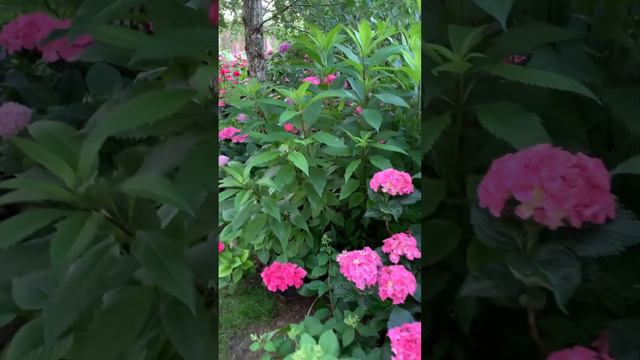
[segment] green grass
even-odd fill
[[[219,341],[220,359],[229,359],[231,354],[229,354],[229,342],[233,337],[242,336],[249,336],[247,330],[265,325],[275,317],[277,300],[265,291],[264,287],[257,286],[255,281],[250,281],[243,279],[242,284],[232,293],[227,290],[223,290],[220,295],[219,302],[219,306],[220,316],[219,321],[220,337]]]

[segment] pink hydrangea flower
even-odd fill
[[[545,225],[551,229],[555,229],[568,223],[571,227],[580,228],[584,222],[603,224],[608,218],[613,219],[616,215],[616,206],[614,197],[610,191],[610,176],[601,159],[589,157],[581,153],[573,154],[547,144],[541,144],[520,151],[514,154],[508,154],[494,161],[477,189],[480,206],[488,209],[494,216],[499,217],[507,201],[512,198],[519,202],[515,209],[515,214],[522,219],[532,218],[535,222]]]
[[[356,114],[358,115],[362,114],[363,110],[361,106],[356,106],[355,111]]]
[[[381,191],[390,195],[407,195],[414,192],[414,187],[412,183],[411,174],[390,168],[390,169],[383,170],[375,173],[369,184],[371,189],[377,193],[381,187]]]
[[[219,155],[218,159],[218,163],[219,167],[222,167],[226,165],[230,160],[231,159],[227,156],[223,155]]]
[[[382,262],[378,254],[369,247],[365,247],[363,250],[344,251],[337,256],[336,260],[339,264],[341,273],[350,281],[353,282],[358,289],[363,290],[367,287],[375,285],[377,281],[378,273],[378,268],[382,266]]]
[[[56,39],[44,44],[40,47],[42,54],[43,60],[47,62],[54,62],[60,59],[67,61],[75,60],[84,50],[87,47],[93,42],[93,38],[89,35],[84,34],[80,36],[71,42],[65,37]]]
[[[236,117],[237,120],[242,123],[247,121],[248,117],[246,114],[242,113],[240,114]]]
[[[301,81],[309,83],[316,86],[320,84],[321,82],[319,78],[315,76],[310,76],[305,78]]]
[[[225,248],[225,247],[224,243],[220,242],[218,242],[218,250],[219,254],[223,252]]]
[[[416,286],[416,280],[413,274],[401,265],[392,265],[390,266],[382,267],[380,270],[378,280],[378,293],[381,299],[382,300],[391,299],[393,304],[400,304],[404,303],[407,296],[415,294]]]
[[[421,360],[421,322],[404,323],[402,325],[388,330],[388,337],[390,338],[391,348],[393,355],[392,360]]]
[[[579,346],[574,347],[558,351],[550,354],[547,358],[547,360],[600,360],[598,353],[585,347]]]
[[[329,74],[323,81],[324,84],[330,84],[336,80],[337,76],[334,74]]]
[[[421,253],[417,246],[417,241],[410,233],[395,233],[390,237],[383,240],[383,244],[382,251],[389,254],[389,258],[392,263],[397,264],[399,261],[401,256],[405,256],[409,260],[413,260],[421,257]]]
[[[274,292],[278,290],[283,291],[292,286],[299,289],[303,284],[303,280],[307,273],[304,269],[297,265],[292,263],[281,263],[276,261],[264,269],[261,275],[264,283],[268,290]]]
[[[293,124],[289,123],[285,123],[283,127],[283,128],[286,132],[293,133],[297,133],[297,130]]]
[[[0,106],[0,136],[5,139],[13,137],[29,125],[32,115],[32,110],[26,106],[13,102],[6,102]]]
[[[236,134],[241,132],[241,130],[234,127],[228,127],[219,131],[219,140],[221,141],[226,140],[230,140],[234,143],[244,142],[248,137],[248,134],[244,134],[236,135]]]

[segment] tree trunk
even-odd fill
[[[262,26],[263,18],[262,0],[243,0],[243,14],[242,18],[245,31],[245,49],[247,56],[249,75],[263,82],[266,78],[266,60],[264,56],[264,39]]]

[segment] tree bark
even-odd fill
[[[262,26],[263,24],[263,9],[261,0],[243,0],[243,12],[242,19],[245,31],[245,49],[247,56],[249,75],[263,82],[266,78],[266,65],[264,39]]]

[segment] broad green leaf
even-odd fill
[[[331,134],[321,131],[312,136],[315,140],[324,144],[331,147],[342,148],[346,147],[345,146],[344,142],[340,139]]]
[[[325,170],[321,168],[315,167],[311,167],[310,172],[309,181],[312,183],[313,187],[319,196],[321,197],[327,182],[327,176]]]
[[[404,324],[414,322],[414,319],[410,312],[400,307],[396,306],[392,310],[387,323],[387,328],[392,329],[400,326]]]
[[[360,159],[356,159],[349,163],[349,164],[346,168],[344,178],[344,182],[346,183],[350,179],[352,175],[357,169],[361,162],[361,160]]]
[[[278,124],[281,126],[294,117],[299,114],[298,112],[294,111],[286,110],[288,111],[285,111],[280,115]]]
[[[17,175],[16,178],[11,179],[0,182],[0,188],[5,189],[11,189],[18,190],[35,194],[42,196],[51,200],[63,202],[73,202],[77,199],[75,195],[53,182],[41,179],[21,175]]]
[[[616,120],[621,122],[632,132],[636,135],[640,136],[640,124],[637,120],[637,116],[640,112],[640,87],[636,86],[627,86],[625,87],[607,88],[603,90],[603,98],[608,106],[609,106]]]
[[[569,232],[561,229],[555,234],[560,238],[562,243],[571,248],[574,253],[581,257],[592,257],[613,256],[622,254],[626,248],[640,244],[640,220],[630,211],[622,208],[617,210],[616,218],[605,223],[594,227],[588,227],[575,231]]]
[[[371,126],[378,132],[382,123],[382,114],[377,110],[369,109],[365,109],[362,111],[362,115],[367,123]]]
[[[104,219],[103,215],[98,213],[85,213],[83,212],[74,214],[70,216],[56,225],[57,230],[51,243],[50,252],[50,256],[54,273],[59,276],[65,270],[67,266],[85,250],[89,247],[94,240],[98,228]]]
[[[55,209],[34,209],[24,211],[12,217],[0,222],[0,249],[4,249],[14,245],[41,229],[67,214],[66,211]]]
[[[343,98],[347,97],[352,98],[354,97],[347,91],[340,89],[336,89],[338,90],[326,90],[321,92],[312,98],[308,103],[312,104],[319,100],[331,97],[338,97]]]
[[[19,329],[12,339],[6,351],[6,360],[56,360],[64,358],[71,347],[73,342],[73,335],[70,335],[53,344],[50,348],[45,348],[44,344],[43,327],[43,317],[37,317]]]
[[[326,331],[321,335],[319,339],[318,344],[323,349],[324,353],[333,356],[339,356],[339,343],[337,337],[331,329]]]
[[[163,203],[173,205],[190,214],[194,214],[190,204],[184,198],[172,182],[166,177],[149,173],[135,176],[128,179],[120,185],[121,190],[131,195],[138,196]]]
[[[260,201],[261,201],[261,205],[262,205],[267,214],[271,215],[275,220],[280,221],[281,219],[280,210],[278,206],[276,201],[272,198],[268,196],[263,196]]]
[[[44,270],[50,268],[50,263],[48,253],[49,245],[49,241],[45,239],[39,239],[30,241],[9,248],[4,250],[0,250],[0,262],[2,269],[0,272],[0,282],[9,283],[14,279],[40,270]],[[0,295],[1,300],[3,295]]]
[[[0,197],[0,206],[11,204],[31,202],[38,202],[51,199],[47,196],[39,193],[34,193],[29,191],[17,190],[6,194]]]
[[[569,40],[577,37],[580,33],[567,27],[561,27],[542,22],[527,22],[515,27],[513,27],[492,39],[485,53],[491,56],[497,60],[501,60],[510,55],[517,54],[530,53],[535,49],[540,48],[546,44]]]
[[[473,0],[475,4],[482,8],[486,12],[495,18],[501,25],[505,32],[507,28],[506,24],[509,13],[513,4],[513,0]]]
[[[376,167],[381,170],[384,170],[393,167],[391,163],[388,159],[381,156],[375,155],[369,157],[369,161]]]
[[[640,156],[636,156],[624,161],[616,166],[611,172],[611,175],[626,174],[640,175]]]
[[[154,123],[156,121],[174,114],[192,99],[193,91],[170,89],[167,90],[154,90],[135,97],[120,105],[116,106],[105,115],[91,132],[83,144],[80,155],[78,170],[82,180],[87,181],[96,169],[98,154],[104,142],[108,137]]]
[[[568,77],[561,75],[541,70],[509,64],[496,64],[480,68],[481,70],[503,78],[507,80],[517,82],[528,85],[576,93],[592,99],[599,104],[601,103],[597,96],[588,88],[582,84]]]
[[[141,262],[151,277],[158,285],[181,301],[195,314],[195,292],[193,280],[193,275],[188,266],[183,247],[175,240],[169,238],[159,233],[141,233],[132,247],[132,252],[137,259]]]
[[[400,153],[405,155],[409,154],[403,149],[397,146],[389,144],[373,143],[371,143],[370,146],[373,147],[387,151]]]
[[[135,287],[122,290],[114,300],[99,311],[92,323],[87,336],[84,353],[84,358],[89,359],[114,360],[120,359],[125,352],[138,337],[140,332],[143,328],[149,315],[154,297],[153,291],[146,287]]]
[[[43,270],[28,274],[18,278],[14,278],[12,284],[11,293],[16,305],[18,305],[20,309],[39,310],[43,308],[50,294],[52,282],[51,272],[47,270]]]
[[[76,129],[61,121],[39,120],[29,126],[29,133],[33,138],[37,142],[43,146],[49,151],[54,152],[68,164],[75,165],[78,161],[79,151],[82,141]]]
[[[54,152],[31,140],[16,137],[11,140],[20,150],[33,160],[46,168],[61,179],[70,188],[74,187],[76,182],[76,174],[68,164]]]
[[[423,126],[423,135],[422,144],[424,153],[429,153],[431,149],[436,142],[447,127],[448,127],[452,120],[450,113],[446,113],[431,119],[427,119]]]
[[[60,281],[58,286],[51,295],[43,311],[45,324],[44,328],[45,343],[51,345],[72,326],[79,317],[88,309],[101,299],[102,295],[111,288],[119,285],[131,277],[137,266],[131,258],[117,255],[113,240],[109,240],[98,244],[77,260],[70,269]]]
[[[437,219],[427,221],[424,225],[424,230],[426,234],[429,234],[424,241],[425,241],[425,247],[423,247],[429,251],[425,251],[423,256],[426,264],[429,265],[436,263],[457,247],[462,235],[462,231],[459,226],[454,223],[445,220]]]
[[[353,179],[348,180],[341,189],[340,193],[339,200],[342,200],[347,198],[357,189],[360,184],[357,180]]]
[[[308,106],[304,109],[302,119],[304,123],[306,128],[311,127],[318,119],[322,111],[322,105],[319,101]]]
[[[179,57],[200,57],[204,58],[205,53],[214,49],[216,45],[210,40],[216,38],[217,32],[215,29],[200,28],[189,28],[185,29],[179,29],[152,37],[152,39],[143,43],[131,60],[131,65],[141,60],[154,59],[166,59],[168,60]]]
[[[306,158],[302,153],[295,151],[294,152],[290,152],[288,155],[288,159],[298,168],[302,171],[308,176],[309,176],[309,166]]]
[[[276,151],[263,151],[265,152],[260,152],[255,156],[251,157],[246,163],[246,168],[244,169],[256,167],[267,163],[279,157],[280,153]]]
[[[504,266],[493,264],[489,264],[484,266],[479,270],[468,275],[460,290],[460,297],[476,297],[502,299],[516,298],[524,287],[522,283],[515,279],[510,271]]]
[[[184,360],[210,360],[216,358],[216,347],[212,339],[216,336],[213,327],[214,322],[210,313],[201,306],[198,307],[196,314],[191,313],[182,303],[175,301],[167,301],[162,307],[161,317],[163,326],[167,334],[177,351]]]
[[[87,87],[92,96],[97,99],[106,99],[112,96],[122,88],[122,79],[119,71],[107,63],[100,62],[94,64],[87,73],[86,78]]]
[[[375,94],[373,95],[382,101],[382,102],[399,106],[407,108],[409,108],[409,106],[405,100],[398,96],[393,94],[383,93],[385,94]]]
[[[342,341],[343,347],[346,347],[352,343],[355,337],[355,332],[353,328],[347,328],[343,334],[342,335]]]
[[[495,217],[486,210],[475,205],[471,207],[471,224],[473,225],[477,238],[484,243],[492,248],[508,250],[516,250],[520,249],[519,243],[525,241],[526,233],[519,223],[512,223]]]
[[[535,145],[545,143],[551,143],[551,139],[542,125],[542,121],[536,114],[526,111],[513,103],[496,103],[492,104],[481,105],[477,107],[477,112],[480,123],[484,128],[495,136],[507,142],[517,149],[523,149]]]

